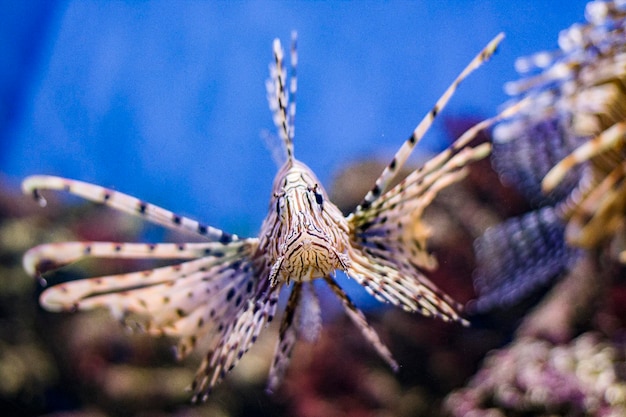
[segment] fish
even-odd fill
[[[559,33],[559,50],[539,52],[517,60],[516,67],[522,78],[505,84],[505,90],[514,97],[507,105],[516,105],[520,100],[530,103],[494,126],[492,161],[503,182],[511,184],[523,193],[534,206],[534,210],[520,217],[508,220],[488,230],[476,241],[477,265],[474,282],[478,297],[474,304],[482,311],[516,302],[538,287],[566,275],[585,251],[594,252],[613,246],[611,257],[622,263],[626,263],[626,142],[626,92],[626,8],[623,2],[598,0],[587,3],[585,14],[587,22],[575,24]]]
[[[270,76],[266,83],[267,97],[282,148],[283,161],[274,180],[267,214],[257,237],[242,237],[205,224],[120,192],[77,180],[45,175],[29,176],[22,182],[23,191],[45,207],[43,191],[58,190],[104,205],[163,227],[189,234],[202,241],[189,243],[81,242],[59,242],[45,243],[28,250],[23,257],[24,270],[35,277],[85,258],[167,260],[180,262],[146,270],[87,278],[46,286],[39,299],[40,305],[52,312],[108,308],[115,318],[123,320],[132,314],[142,318],[142,330],[151,335],[177,338],[177,358],[181,359],[197,348],[206,351],[191,386],[193,402],[206,401],[215,386],[235,367],[256,341],[264,328],[276,317],[281,293],[287,299],[280,323],[276,348],[270,368],[267,389],[271,393],[279,388],[287,369],[294,346],[298,340],[315,341],[321,329],[321,308],[314,286],[316,279],[324,282],[339,299],[347,315],[382,359],[396,372],[400,366],[365,316],[335,279],[337,271],[342,271],[377,299],[408,311],[450,322],[469,324],[460,314],[461,306],[426,277],[438,264],[427,248],[429,228],[422,218],[423,211],[441,190],[466,176],[468,164],[487,157],[491,144],[468,145],[475,135],[508,114],[501,114],[477,124],[446,149],[410,173],[395,186],[390,185],[435,118],[445,106],[463,79],[492,56],[503,37],[500,33],[467,65],[400,147],[356,209],[346,217],[333,203],[315,173],[294,155],[295,120],[297,83],[297,35],[293,32],[290,50],[291,69],[286,70],[285,53],[279,39],[274,40]]]

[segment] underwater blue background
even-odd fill
[[[346,163],[362,157],[389,158],[468,61],[499,31],[507,35],[497,55],[465,82],[440,117],[489,117],[506,99],[502,83],[517,78],[513,65],[516,57],[557,47],[558,31],[584,19],[584,1],[445,1],[401,2],[164,2],[48,1],[0,2],[0,172],[9,186],[17,188],[22,177],[32,174],[53,174],[89,181],[119,190],[241,235],[255,234],[267,210],[269,194],[276,167],[261,137],[263,130],[274,131],[264,89],[273,38],[280,37],[287,46],[292,28],[299,32],[299,81],[295,155],[310,166],[328,188],[333,174]],[[448,141],[440,119],[423,145],[425,152],[443,148]]]

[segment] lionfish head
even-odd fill
[[[337,269],[346,270],[349,265],[349,259],[345,253],[348,245],[348,228],[345,218],[337,207],[329,200],[326,192],[310,168],[297,160],[293,160],[283,166],[277,175],[274,185],[272,204],[276,214],[272,225],[273,241],[269,243],[272,262],[270,279],[274,285],[280,281],[288,283],[292,280],[300,282],[327,276]]]

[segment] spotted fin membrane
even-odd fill
[[[335,270],[343,271],[378,299],[409,311],[450,321],[467,323],[458,313],[459,305],[435,286],[424,274],[436,267],[436,261],[427,251],[428,226],[422,219],[422,213],[440,190],[464,177],[467,172],[465,165],[489,155],[490,145],[466,146],[476,133],[518,109],[514,108],[471,128],[449,148],[433,158],[392,188],[390,183],[463,79],[491,56],[502,38],[499,34],[470,62],[400,148],[356,210],[345,218],[331,201],[312,171],[294,156],[294,132],[297,54],[295,33],[290,51],[292,67],[288,75],[284,67],[284,53],[278,39],[273,43],[274,60],[270,66],[270,77],[266,84],[269,104],[284,150],[284,160],[275,178],[268,214],[257,237],[243,238],[185,217],[119,192],[83,182],[51,176],[31,176],[23,181],[23,190],[44,206],[43,190],[60,190],[127,213],[164,227],[188,233],[204,241],[199,243],[179,243],[64,242],[43,244],[28,251],[24,257],[24,267],[29,274],[37,276],[85,258],[174,260],[183,262],[141,271],[83,279],[50,286],[43,291],[39,302],[49,311],[73,311],[107,307],[118,319],[133,314],[145,318],[144,331],[156,336],[166,335],[178,339],[178,357],[183,358],[197,347],[207,351],[192,383],[193,401],[205,401],[212,390],[239,361],[255,342],[263,329],[275,316],[280,292],[289,292],[269,377],[268,391],[277,390],[286,371],[294,345],[298,339],[315,340],[321,328],[320,306],[311,281],[321,278],[339,299],[349,317],[380,356],[394,371],[399,367],[391,353],[357,307],[334,279]]]

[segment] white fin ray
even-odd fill
[[[441,291],[418,270],[406,262],[391,262],[384,258],[380,258],[371,254],[366,254],[367,250],[361,251],[352,248],[350,255],[352,263],[348,271],[348,275],[364,287],[371,295],[384,302],[389,302],[410,312],[417,312],[428,317],[436,317],[444,321],[457,321],[463,324],[468,324],[456,311],[461,308],[455,301]]]
[[[222,257],[226,251],[238,250],[245,244],[249,244],[255,240],[247,239],[227,247],[223,244],[214,242],[200,243],[163,243],[153,244],[141,243],[84,241],[80,242],[65,242],[42,244],[28,250],[23,257],[23,267],[29,275],[34,276],[88,258],[135,259],[191,259],[209,256]]]
[[[367,193],[359,207],[366,208],[383,193],[385,192],[414,149],[417,144],[429,129],[438,113],[443,109],[458,87],[461,82],[472,72],[479,67],[491,57],[504,36],[501,32],[471,61],[457,77],[438,100],[430,112],[426,115],[396,153],[390,164],[385,168],[375,183],[374,188]]]
[[[46,289],[41,295],[40,302],[47,309],[53,311],[84,309],[106,306],[110,302],[114,311],[129,311],[152,315],[165,298],[169,297],[167,294],[194,281],[193,277],[211,276],[217,268],[228,271],[228,268],[250,254],[256,241],[252,240],[247,248],[241,249],[244,241],[230,243],[235,247],[230,251],[221,252],[219,256],[208,256],[174,265],[136,272],[84,279],[62,283]],[[147,296],[160,291],[164,293],[159,297]],[[225,246],[220,244],[223,251]]]
[[[218,241],[222,243],[228,243],[239,238],[235,235],[229,234],[219,229],[208,226],[186,217],[178,215],[170,211],[120,192],[109,189],[85,182],[58,177],[41,175],[27,177],[22,184],[22,189],[25,194],[32,195],[42,207],[46,205],[46,200],[41,194],[41,190],[61,190],[94,202],[106,205],[123,212],[137,216],[151,222],[171,229],[184,231],[199,235],[211,241]]]
[[[365,338],[376,351],[383,360],[391,367],[394,372],[397,372],[400,367],[389,350],[381,340],[376,331],[368,324],[364,314],[360,311],[343,290],[332,277],[326,277],[325,279],[330,288],[341,301],[347,315],[360,331]]]

